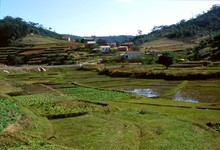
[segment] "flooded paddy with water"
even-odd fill
[[[176,81],[156,80],[152,82],[147,81],[147,79],[145,83],[143,79],[143,85],[132,85],[116,87],[115,89],[119,90],[123,90],[135,93],[143,96],[150,97],[161,97],[178,101],[192,102],[213,103],[219,103],[220,101],[220,80],[207,80],[199,81],[201,80],[191,81],[187,81],[187,83],[182,87],[176,90],[175,91],[174,89],[183,81]],[[172,89],[174,90],[171,94],[165,96],[161,96],[165,93],[172,90]]]

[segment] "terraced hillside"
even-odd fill
[[[0,63],[7,64],[9,64],[15,61],[15,64],[11,64],[13,65],[20,64],[18,63],[31,65],[34,64],[49,64],[70,63],[74,63],[75,60],[72,58],[76,57],[73,54],[76,49],[80,49],[83,45],[78,43],[65,41],[52,38],[35,35],[33,36],[30,35],[23,38],[16,42],[16,44],[12,47],[0,47]]]

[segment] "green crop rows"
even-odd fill
[[[80,98],[81,99],[89,101],[105,101],[112,100],[116,98],[126,97],[132,95],[131,93],[127,92],[116,91],[110,90],[99,89],[86,87],[81,87],[75,86],[77,87],[65,88],[61,88],[60,91],[65,94],[71,96],[75,96]]]
[[[33,108],[39,112],[41,113],[39,114],[45,115],[49,114],[52,115],[59,114],[72,113],[86,111],[90,111],[98,109],[100,106],[89,104],[88,104],[80,99],[76,97],[64,96],[66,95],[61,96],[61,95],[45,93],[46,94],[35,94],[31,95],[17,96],[13,98],[15,99],[23,105],[27,105]]]
[[[59,95],[51,94],[45,93],[47,94],[35,94],[29,95],[19,96],[13,97],[17,100],[22,104],[25,105],[34,106],[39,108],[40,107],[44,105],[47,105],[51,103],[52,105],[52,103],[60,101],[63,99],[67,99],[67,97],[62,97],[62,99]]]
[[[40,110],[41,114],[51,114],[62,113],[66,113],[73,110],[59,106],[59,102],[60,103],[64,101],[67,102],[71,100],[71,99],[66,96],[62,96],[54,94],[50,94],[46,93],[47,94],[35,94],[31,95],[17,96],[13,98],[15,99],[21,103],[23,105],[27,105],[37,109]]]
[[[16,120],[16,119],[19,114],[19,110],[16,104],[10,100],[8,99],[0,99],[0,131],[1,131],[5,128],[10,124],[13,124]]]
[[[73,87],[61,88],[60,91],[65,94],[64,95],[60,95],[52,93],[37,94],[18,96],[13,97],[13,99],[11,98],[0,99],[0,131],[1,131],[9,125],[7,124],[11,124],[15,122],[17,117],[19,114],[19,110],[17,106],[13,101],[15,101],[23,105],[24,106],[32,107],[34,111],[36,111],[43,115],[46,114],[62,114],[76,112],[85,112],[97,110],[101,108],[103,106],[90,103],[86,102],[89,101],[107,101],[112,100],[118,98],[126,97],[132,95],[131,93],[117,91],[92,88],[76,86],[77,87]]]

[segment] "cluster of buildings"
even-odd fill
[[[100,53],[100,52],[104,54],[108,53],[112,50],[117,50],[115,51],[121,52],[121,58],[125,60],[130,60],[142,57],[145,55],[152,54],[156,54],[154,55],[160,56],[162,52],[159,50],[155,50],[151,48],[150,48],[144,51],[146,52],[135,51],[134,45],[133,42],[115,43],[117,42],[109,43],[105,42],[97,43],[94,39],[93,37],[84,37],[83,39],[85,46],[85,48],[92,50],[92,52],[96,53]],[[71,41],[70,37],[63,37],[64,40]]]
[[[145,55],[145,53],[137,51],[134,51],[134,46],[133,42],[116,43],[101,43],[99,47],[98,48],[94,48],[93,47],[95,45],[97,45],[96,41],[91,37],[84,37],[84,42],[86,46],[86,48],[90,48],[90,49],[92,48],[92,51],[95,52],[107,53],[111,51],[112,49],[115,50],[116,50],[122,53],[122,55],[121,55],[123,59],[127,60],[131,60],[136,58],[141,57]]]
[[[109,49],[117,49],[119,51],[129,51],[134,50],[134,47],[132,42],[118,43],[114,43],[100,42],[102,43],[98,43],[99,47],[100,48],[95,48],[95,50],[99,49],[102,53],[107,53],[111,50]],[[93,39],[95,38],[89,37],[84,37],[84,42],[86,46],[86,48],[90,48],[90,49],[94,47],[94,45],[97,45],[97,42]]]

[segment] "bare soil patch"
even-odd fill
[[[35,84],[33,85],[25,85],[21,87],[27,94],[34,94],[43,93],[47,93],[54,92],[54,91],[46,87],[39,84]]]

